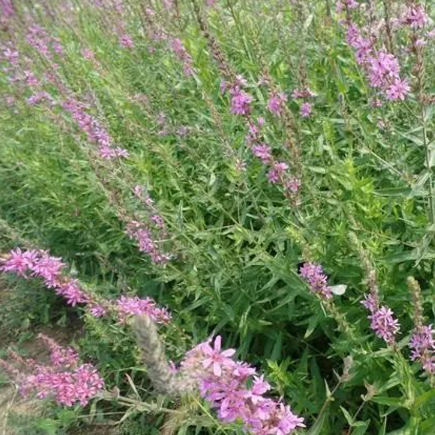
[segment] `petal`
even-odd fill
[[[210,358],[208,358],[204,360],[203,361],[202,363],[204,368],[208,368],[212,363],[214,361]]]
[[[228,349],[224,351],[220,354],[225,357],[230,357],[234,355],[236,351],[234,350],[236,349]]]
[[[221,336],[217,336],[214,343],[214,350],[218,352],[220,351],[221,347]]]
[[[220,365],[220,364],[215,362],[213,365],[213,371],[214,375],[219,377],[220,375],[221,377],[222,371]]]

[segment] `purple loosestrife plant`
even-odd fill
[[[65,264],[59,258],[51,256],[47,251],[39,250],[33,250],[21,251],[18,247],[0,260],[0,271],[15,274],[26,279],[33,277],[41,278],[48,288],[54,289],[56,294],[64,298],[67,304],[73,307],[82,303],[92,316],[101,317],[114,313],[121,323],[125,323],[129,316],[141,314],[146,314],[157,323],[168,323],[171,318],[170,313],[164,308],[158,307],[155,301],[150,298],[142,299],[138,297],[129,297],[123,296],[115,301],[106,300],[90,294],[83,289],[78,280],[70,277],[64,273]]]
[[[370,314],[367,318],[371,321],[370,326],[377,336],[385,341],[389,345],[395,345],[395,337],[398,333],[400,329],[399,321],[395,319],[393,311],[389,308],[385,306],[379,306],[378,296],[370,292],[361,303],[369,310]]]
[[[117,158],[125,158],[129,156],[128,150],[122,148],[113,146],[113,139],[105,128],[101,125],[99,121],[87,113],[86,112],[86,106],[73,98],[71,98],[61,104],[63,109],[69,113],[82,131],[87,135],[89,142],[94,143],[98,146],[100,157],[109,160]]]
[[[171,255],[162,252],[154,239],[153,234],[151,230],[148,225],[142,222],[134,221],[130,221],[127,226],[127,233],[129,237],[137,242],[140,251],[148,254],[152,262],[158,264],[163,264],[169,261],[171,257]],[[161,225],[162,223],[160,216],[154,216],[154,219],[152,219],[152,224],[157,225],[156,221],[155,223],[156,218]]]
[[[312,292],[318,295],[322,299],[328,300],[332,298],[332,293],[331,288],[327,285],[327,277],[324,273],[321,265],[315,263],[307,262],[300,268],[299,273],[302,278],[308,285]]]
[[[60,258],[50,256],[47,251],[39,250],[30,250],[22,252],[18,247],[16,250],[12,250],[8,256],[0,262],[0,271],[14,273],[26,279],[33,277],[38,277],[42,279],[46,287],[54,289],[57,294],[65,298],[68,304],[72,306],[83,303],[88,303],[90,299],[83,289],[79,286],[78,281],[63,274],[63,269],[65,265]]]
[[[193,73],[193,61],[190,55],[187,51],[182,41],[178,38],[173,38],[170,42],[170,47],[179,60],[183,63],[183,70],[186,76],[191,76]]]
[[[234,349],[221,350],[221,337],[217,336],[214,341],[210,340],[200,344],[187,353],[181,364],[179,371],[179,377],[190,379],[199,389],[203,398],[209,402],[217,411],[218,418],[226,423],[241,421],[246,432],[258,435],[265,435],[272,434],[287,435],[293,433],[298,427],[304,427],[303,419],[294,414],[289,406],[265,396],[271,387],[265,380],[263,376],[255,376],[256,370],[245,363],[232,359],[235,353]]]
[[[420,325],[415,330],[411,338],[409,345],[411,349],[411,360],[420,362],[424,371],[430,376],[435,375],[435,332],[432,325]]]
[[[128,316],[140,315],[144,314],[148,316],[157,323],[161,323],[165,324],[169,322],[171,318],[170,313],[166,309],[157,307],[156,302],[150,298],[142,299],[135,297],[129,297],[121,296],[121,298],[116,301],[116,308],[119,314],[119,318],[121,322],[125,322]]]
[[[356,61],[362,68],[366,74],[369,83],[378,96],[388,100],[405,100],[410,92],[410,87],[407,80],[400,77],[400,69],[399,62],[395,55],[387,51],[382,47],[377,49],[376,45],[381,45],[376,35],[369,26],[360,28],[351,18],[351,9],[355,9],[358,5],[351,8],[346,4],[344,7],[347,17],[344,23],[347,30],[347,42],[355,51]]]
[[[0,0],[0,19],[3,18],[7,19],[15,15],[15,9],[12,0]]]
[[[41,365],[30,359],[25,360],[11,351],[10,356],[14,363],[12,364],[0,359],[0,365],[18,385],[20,393],[25,397],[35,394],[38,399],[52,398],[60,405],[71,407],[78,403],[84,406],[104,388],[104,381],[94,366],[90,364],[80,364],[78,355],[74,349],[62,347],[52,339],[40,333],[39,337],[49,349],[51,365]]]
[[[273,114],[277,116],[281,115],[283,108],[283,107],[287,101],[287,97],[284,93],[280,92],[282,93],[276,93],[272,94],[267,103],[267,107],[269,111]]]
[[[411,351],[411,360],[420,362],[423,369],[429,378],[432,384],[434,384],[435,378],[435,330],[433,329],[433,325],[424,325],[423,306],[423,300],[420,286],[417,280],[412,277],[408,277],[407,281],[408,287],[411,293],[413,304],[413,321],[415,325],[409,344]]]

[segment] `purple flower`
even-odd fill
[[[270,147],[266,144],[262,143],[264,144],[255,145],[252,147],[252,151],[255,156],[259,158],[262,162],[266,164],[267,163],[271,160],[272,156],[272,151]]]
[[[306,118],[310,116],[312,112],[312,107],[311,103],[307,102],[306,102],[302,104],[300,109],[300,113],[302,117]]]
[[[418,360],[427,374],[431,375],[435,374],[435,332],[432,325],[421,326],[415,330],[411,338],[409,345],[412,351],[411,356],[412,361]]]
[[[215,376],[220,376],[222,373],[222,366],[230,364],[227,359],[235,354],[235,349],[229,349],[221,352],[221,337],[217,336],[215,340],[213,349],[208,343],[201,349],[206,356],[203,362],[204,369],[213,366],[213,372]]]
[[[5,18],[9,18],[15,15],[15,10],[13,5],[12,0],[0,0],[0,16],[4,16]]]
[[[402,80],[400,78],[396,78],[392,84],[388,87],[387,92],[387,98],[393,100],[398,100],[396,99],[404,100],[409,93],[410,91],[410,87],[408,82],[406,79]]]
[[[97,318],[105,316],[107,313],[107,308],[100,304],[93,304],[92,306],[91,304],[89,311],[92,316]]]
[[[286,94],[282,93],[276,93],[272,95],[268,101],[267,106],[268,110],[275,115],[278,116],[282,113],[283,106],[287,100]]]
[[[274,162],[272,167],[269,171],[267,175],[268,180],[272,183],[276,183],[281,180],[282,180],[283,174],[287,171],[288,167],[287,163],[281,162]]]
[[[232,96],[231,99],[231,113],[235,114],[244,115],[249,114],[251,109],[250,105],[253,100],[252,96],[243,91],[236,85],[230,92]]]
[[[332,292],[330,288],[327,284],[327,277],[324,273],[321,265],[309,262],[306,262],[300,269],[299,273],[301,277],[305,280],[312,291],[317,294],[324,299],[328,299],[332,298]]]
[[[419,4],[417,5],[413,5],[408,7],[405,12],[402,18],[402,21],[404,24],[416,29],[423,28],[428,21],[428,17],[426,13],[423,5]]]
[[[129,49],[133,49],[134,47],[134,43],[130,35],[126,34],[122,34],[124,35],[120,35],[119,40],[120,45],[125,48]]]
[[[0,271],[5,272],[11,272],[23,277],[28,278],[27,272],[31,271],[39,256],[39,251],[35,250],[22,251],[18,248],[11,251],[8,257],[0,262]]]
[[[395,341],[395,336],[399,332],[400,328],[399,324],[397,319],[395,319],[392,310],[386,307],[387,306],[382,306],[381,308],[371,314],[368,318],[371,322],[371,329],[375,332],[378,337],[383,339],[387,344],[393,344]]]
[[[373,313],[378,310],[379,306],[379,302],[377,297],[378,296],[371,293],[367,295],[365,295],[364,301],[361,301],[361,304],[366,308],[372,313]]]
[[[135,315],[146,314],[153,320],[156,322],[165,324],[169,322],[171,317],[169,312],[163,308],[158,308],[155,301],[148,297],[144,299],[140,299],[139,297],[129,297],[123,296],[118,300],[116,302],[116,307],[121,322],[125,322],[128,316]]]
[[[218,417],[222,422],[233,422],[239,420],[243,423],[245,431],[257,435],[290,435],[297,427],[304,427],[303,419],[293,414],[289,406],[285,406],[282,402],[263,397],[270,389],[269,383],[265,381],[263,376],[256,376],[248,388],[249,378],[255,374],[255,370],[245,363],[232,360],[235,350],[221,351],[221,338],[217,336],[214,345],[210,345],[211,339],[198,345],[187,353],[180,366],[179,373],[183,379],[187,379],[200,390],[201,395],[210,403],[211,407],[216,409]]]
[[[75,279],[71,279],[57,286],[56,290],[56,294],[64,297],[69,305],[73,306],[73,307],[80,303],[88,303],[89,299],[88,297],[81,288],[78,282],[79,281]]]

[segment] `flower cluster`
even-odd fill
[[[116,301],[116,308],[119,314],[119,318],[121,322],[124,322],[129,315],[138,315],[145,314],[151,318],[154,322],[164,324],[169,323],[171,316],[169,312],[164,308],[157,307],[156,303],[152,298],[141,299],[137,297],[128,297],[122,296],[119,300]]]
[[[36,105],[44,101],[48,101],[52,105],[56,104],[51,95],[48,93],[44,91],[40,91],[27,98],[26,101],[27,103],[32,106]]]
[[[193,61],[182,42],[179,38],[175,38],[170,41],[170,47],[174,53],[183,64],[183,70],[186,76],[189,76],[193,74]]]
[[[0,17],[4,17],[7,18],[11,17],[15,14],[15,10],[13,5],[12,0],[0,0]]]
[[[42,399],[49,397],[54,399],[61,405],[72,406],[79,402],[83,407],[104,388],[104,381],[96,369],[90,364],[80,364],[76,351],[71,348],[64,348],[45,335],[39,335],[50,351],[51,366],[41,365],[30,359],[26,360],[13,352],[10,355],[15,364],[10,364],[4,360],[0,360],[0,365],[19,385],[20,393],[24,396],[35,394],[37,398]]]
[[[300,185],[300,180],[290,175],[287,163],[275,160],[273,156],[271,147],[267,144],[263,142],[261,130],[264,124],[264,118],[258,118],[256,123],[249,121],[249,132],[247,136],[247,142],[250,147],[252,153],[268,168],[267,177],[269,182],[273,184],[280,184],[288,194],[294,194],[298,192]]]
[[[53,56],[53,52],[58,54],[59,56],[63,56],[63,49],[59,38],[51,36],[47,31],[38,25],[32,25],[28,31],[27,38],[27,42],[39,52],[43,57],[51,60]]]
[[[246,115],[250,113],[251,109],[250,105],[254,98],[246,92],[241,89],[240,86],[234,86],[229,90],[231,97],[231,113],[241,115]]]
[[[429,18],[426,13],[424,6],[420,4],[415,4],[407,7],[399,21],[400,21],[400,24],[407,25],[414,29],[421,29],[425,27],[429,20]]]
[[[383,49],[378,50],[375,46],[376,40],[372,33],[368,31],[369,36],[364,36],[363,30],[354,23],[348,20],[347,25],[347,43],[354,49],[357,62],[364,70],[368,78],[369,83],[378,94],[389,100],[404,100],[410,92],[410,87],[407,79],[400,78],[400,67],[397,58],[392,54]]]
[[[70,98],[62,104],[63,109],[70,113],[72,117],[82,131],[86,134],[89,141],[98,145],[99,149],[99,153],[102,158],[106,159],[123,158],[128,157],[129,154],[127,150],[122,148],[113,146],[113,139],[104,127],[99,123],[100,122],[85,111],[86,107],[81,103],[74,99]]]
[[[411,354],[411,360],[414,361],[418,360],[421,364],[425,372],[430,375],[435,375],[435,332],[432,325],[422,326],[417,327],[412,336],[409,345],[412,351]]]
[[[293,99],[298,100],[296,99],[300,99],[303,101],[300,107],[300,113],[303,118],[307,118],[311,116],[313,106],[311,105],[313,104],[306,100],[315,96],[315,94],[307,87],[305,87],[301,89],[295,89],[292,94]]]
[[[92,295],[86,293],[81,287],[77,279],[72,278],[63,273],[65,265],[60,258],[50,256],[47,251],[39,250],[32,250],[22,251],[18,248],[0,260],[0,272],[6,272],[13,273],[26,279],[33,277],[39,277],[43,279],[45,285],[49,288],[53,288],[58,295],[63,297],[69,305],[74,306],[78,304],[85,304],[88,309],[90,314],[95,317],[101,317],[106,315],[110,312],[115,313],[121,322],[125,322],[128,315],[147,314],[153,320],[158,323],[168,323],[171,317],[169,312],[164,308],[157,307],[156,302],[150,298],[141,299],[137,297],[126,297],[122,296],[119,300],[113,301],[102,299],[97,299]],[[57,354],[51,344],[47,342],[48,346]]]
[[[118,37],[118,41],[121,47],[128,49],[133,49],[135,45],[131,35],[127,32],[126,27],[125,8],[122,0],[114,0],[107,1],[96,0],[95,5],[99,8],[104,9],[104,14],[113,13],[112,23],[113,21],[113,26],[112,33]]]
[[[267,103],[267,107],[270,112],[277,116],[278,116],[282,113],[283,107],[287,101],[287,97],[283,92],[277,93],[276,92],[272,94]]]
[[[127,226],[127,232],[128,236],[136,241],[140,251],[149,255],[152,261],[157,264],[163,264],[170,260],[171,256],[168,254],[162,252],[154,239],[151,229],[144,223],[136,221],[130,221]],[[162,218],[156,215],[151,217],[152,223],[161,227],[163,225]]]
[[[305,280],[310,288],[314,293],[319,295],[322,299],[328,299],[332,298],[332,292],[330,288],[327,283],[327,276],[324,274],[322,266],[311,262],[307,262],[300,268],[299,273],[301,277]]]
[[[371,314],[367,317],[371,322],[371,328],[379,338],[383,339],[387,344],[391,345],[395,343],[395,337],[400,330],[400,326],[398,320],[394,318],[394,314],[392,310],[384,305],[380,307],[377,295],[371,293],[365,296],[365,299],[361,302],[369,311]]]
[[[256,376],[256,370],[245,363],[233,359],[236,350],[230,349],[222,351],[221,346],[221,337],[217,336],[212,344],[210,340],[200,344],[186,354],[185,359],[181,362],[180,372],[190,378],[200,390],[201,394],[217,411],[218,417],[224,422],[229,423],[242,420],[244,426],[244,430],[255,435],[267,435],[271,434],[286,435],[293,433],[298,427],[304,427],[303,419],[294,414],[288,405],[264,396],[271,387],[265,380],[263,376]]]
[[[337,0],[336,8],[337,12],[341,12],[344,10],[346,10],[355,9],[359,7],[359,3],[355,0],[339,0],[338,2]]]
[[[0,271],[5,272],[11,272],[27,279],[31,277],[37,277],[42,278],[46,287],[54,289],[57,294],[65,298],[69,305],[74,306],[80,303],[85,303],[89,302],[89,297],[81,288],[76,280],[62,274],[64,265],[60,258],[51,256],[47,251],[39,250],[30,250],[22,252],[18,247],[16,250],[12,250],[7,258],[1,262]]]

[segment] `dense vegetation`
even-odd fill
[[[182,434],[433,435],[435,431],[435,336],[431,326],[435,313],[434,263],[435,210],[434,179],[435,29],[431,2],[387,0],[21,0],[0,0],[0,247],[1,251],[0,316],[2,382],[18,384],[22,394],[47,401],[42,414],[16,428],[23,434],[66,434],[90,424],[115,426],[119,434]],[[50,362],[29,363],[20,342],[37,339],[37,330],[70,329],[72,342],[59,347],[47,333],[39,336],[53,353]]]

